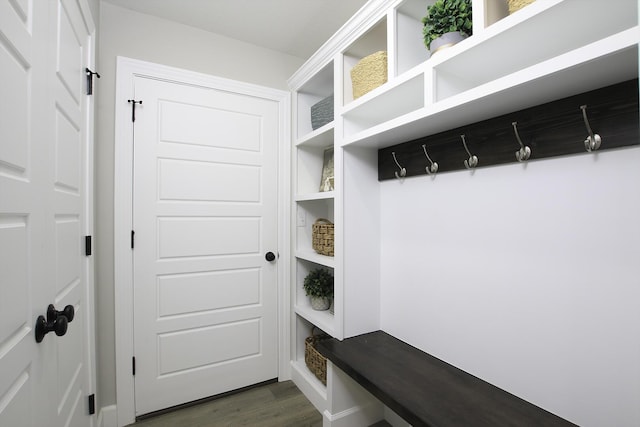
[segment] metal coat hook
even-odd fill
[[[513,126],[516,138],[521,148],[515,152],[516,159],[520,162],[526,161],[530,158],[531,150],[529,146],[525,146],[521,140],[518,131],[517,126],[517,122],[512,122],[512,126]]]
[[[465,139],[465,135],[460,135],[465,149],[469,157],[467,160],[464,160],[464,164],[467,169],[471,169],[476,167],[478,163],[478,157],[474,155],[471,154],[467,146]]]
[[[582,111],[584,120],[589,136],[584,140],[585,149],[589,152],[595,151],[599,149],[601,145],[602,140],[599,134],[594,134],[590,126],[586,113],[587,105],[580,106]]]
[[[395,152],[392,152],[392,156],[393,156],[395,162],[399,169],[399,174],[397,170],[395,173],[396,178],[400,179],[405,177],[406,175],[406,169],[399,164],[397,160]]]
[[[426,149],[426,144],[423,144],[422,146],[424,153],[430,164],[429,166],[425,167],[426,173],[430,175],[431,174],[436,174],[438,170],[438,164],[437,162],[433,162],[431,158],[429,156]]]

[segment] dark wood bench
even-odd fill
[[[555,415],[411,346],[382,331],[376,331],[340,341],[335,339],[322,340],[316,345],[319,352],[388,407],[415,427],[422,426],[438,427],[455,426],[475,427],[528,426],[576,426]]]

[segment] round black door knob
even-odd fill
[[[265,255],[265,259],[270,262],[274,261],[276,258],[275,254],[272,252],[267,252]]]
[[[37,343],[41,342],[46,334],[53,331],[57,336],[61,336],[65,335],[67,331],[68,323],[66,316],[58,316],[55,320],[51,322],[47,322],[44,316],[40,315],[36,320],[35,331],[35,338]]]
[[[61,311],[56,310],[53,304],[49,304],[47,311],[47,322],[52,322],[60,316],[66,317],[68,323],[72,322],[74,318],[75,312],[73,305],[68,305]]]

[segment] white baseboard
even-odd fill
[[[331,414],[327,409],[323,413],[323,427],[343,427],[368,426],[376,423],[384,418],[382,405],[376,403],[368,405],[353,407],[335,414]]]
[[[116,405],[110,405],[100,409],[98,417],[98,427],[117,427],[117,416]]]

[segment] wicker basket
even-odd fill
[[[511,14],[528,5],[534,2],[536,0],[508,0],[509,13]]]
[[[379,51],[363,58],[351,69],[351,74],[353,98],[356,99],[363,95],[387,82],[387,51]]]
[[[312,226],[312,246],[315,251],[321,255],[334,256],[334,224],[328,220],[323,218],[318,218]]]
[[[317,334],[313,331],[317,328],[314,326],[312,329],[312,336],[305,338],[305,363],[311,372],[326,386],[326,371],[327,359],[316,350],[315,345],[318,341],[329,338],[329,336],[323,333]]]

